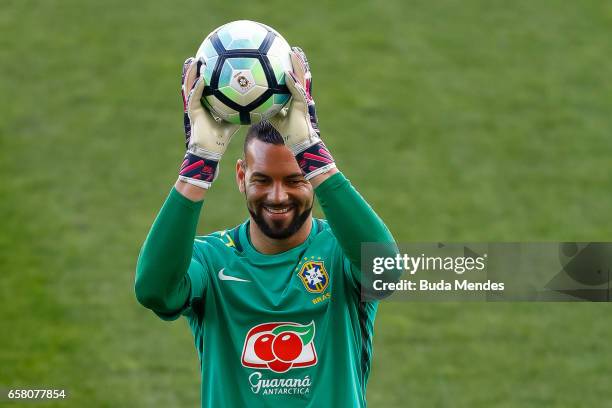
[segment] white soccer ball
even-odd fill
[[[285,72],[292,69],[289,53],[292,48],[281,35],[269,26],[249,20],[241,20],[228,23],[216,29],[207,36],[196,53],[196,59],[201,66],[200,71],[206,82],[202,102],[213,114],[231,123],[246,125],[256,123],[274,116],[290,101],[290,94],[285,82]]]

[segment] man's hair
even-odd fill
[[[246,136],[244,143],[243,154],[246,159],[246,152],[249,144],[254,140],[259,140],[266,143],[277,145],[283,145],[284,143],[283,139],[280,133],[271,125],[269,121],[262,121],[249,127]]]

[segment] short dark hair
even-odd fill
[[[245,138],[243,152],[245,159],[246,157],[246,152],[249,144],[254,140],[259,140],[266,143],[277,145],[283,145],[284,141],[281,135],[272,125],[269,121],[264,120],[260,122],[249,127]]]

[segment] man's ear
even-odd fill
[[[246,164],[244,160],[242,159],[238,159],[236,165],[236,181],[240,192],[243,194],[245,193],[245,187],[246,168]]]

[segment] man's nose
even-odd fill
[[[282,182],[273,183],[273,184],[268,194],[268,201],[275,203],[283,203],[287,201],[289,197]]]

